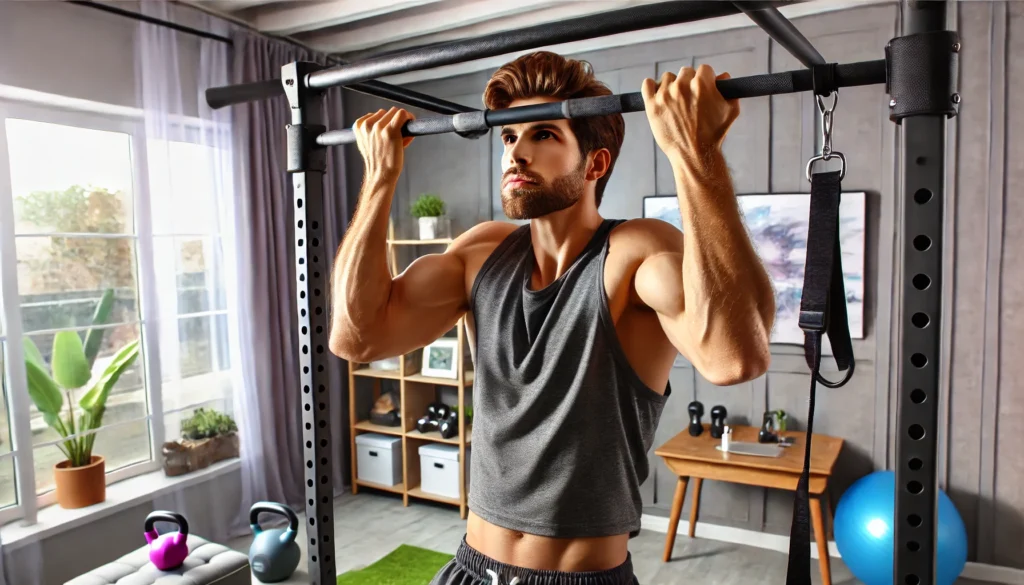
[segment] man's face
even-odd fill
[[[587,158],[580,155],[579,146],[567,119],[503,126],[501,134],[504,150],[502,161],[501,197],[504,214],[511,219],[532,219],[571,207],[581,198],[584,192]],[[538,97],[513,101],[508,107],[516,107],[558,101],[554,98]]]

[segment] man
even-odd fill
[[[436,585],[598,583],[635,583],[627,541],[639,531],[642,506],[639,486],[648,477],[647,457],[669,388],[669,372],[680,352],[712,383],[729,386],[764,374],[769,361],[769,336],[775,311],[772,287],[743,225],[720,146],[740,107],[717,92],[713,69],[703,66],[643,81],[642,91],[653,136],[673,167],[684,232],[653,219],[607,220],[597,211],[625,134],[622,115],[503,126],[501,201],[508,218],[530,220],[528,225],[484,221],[458,237],[444,253],[423,256],[392,279],[385,256],[389,207],[410,139],[401,137],[401,127],[413,116],[397,108],[365,115],[353,125],[366,168],[357,210],[337,256],[334,279],[331,350],[347,360],[366,362],[409,352],[436,340],[466,315],[475,368],[473,450],[467,534],[455,558],[433,580]],[[498,70],[485,88],[484,101],[489,110],[612,93],[594,77],[588,64],[540,51],[518,58]]]

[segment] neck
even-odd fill
[[[531,220],[531,237],[535,258],[535,265],[532,281],[534,288],[542,288],[564,274],[590,241],[603,220],[594,205],[581,205],[582,201],[566,209]]]

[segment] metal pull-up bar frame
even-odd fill
[[[295,219],[298,334],[307,502],[308,566],[312,584],[335,583],[332,460],[328,369],[328,277],[334,250],[325,250],[323,192],[326,146],[353,142],[351,130],[326,129],[321,106],[326,88],[362,84],[367,93],[388,93],[388,99],[450,115],[427,117],[407,123],[402,132],[411,136],[452,132],[475,138],[497,125],[638,111],[644,109],[641,95],[634,93],[494,111],[479,111],[373,81],[385,76],[625,32],[744,13],[808,69],[720,80],[718,90],[729,99],[808,91],[825,96],[842,87],[883,83],[889,96],[889,116],[902,133],[900,160],[903,204],[903,289],[900,327],[902,347],[899,369],[895,512],[894,583],[929,585],[935,582],[937,500],[936,463],[940,353],[945,147],[945,119],[957,115],[956,56],[960,46],[955,33],[946,30],[946,0],[901,0],[903,32],[884,47],[885,59],[847,64],[828,63],[804,36],[776,8],[793,2],[743,1],[669,1],[420,48],[328,68],[313,63],[295,62],[283,67],[281,80],[207,89],[207,102],[216,108],[285,94],[293,117],[288,128],[288,171],[292,176]]]

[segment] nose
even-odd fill
[[[531,155],[529,147],[526,140],[516,140],[514,143],[506,147],[506,151],[503,158],[506,169],[512,166],[527,166],[530,161]]]

